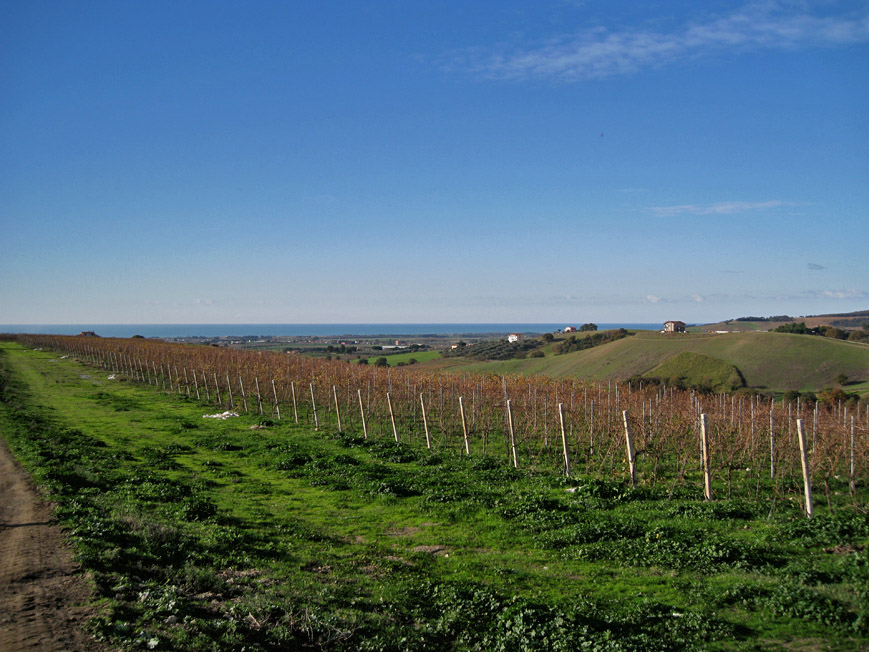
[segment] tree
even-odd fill
[[[793,323],[784,324],[774,329],[773,332],[800,334],[812,334],[813,331],[807,328],[805,322],[796,323],[792,322]]]
[[[551,333],[544,333],[542,336],[542,340],[547,343],[550,343],[554,341],[554,335]]]
[[[375,360],[374,365],[378,367],[381,367],[388,366],[388,362],[386,358],[387,357],[380,357]]]
[[[586,323],[581,326],[579,330],[582,332],[587,332],[596,331],[598,330],[598,326],[596,324],[592,323]]]
[[[360,358],[357,363],[357,364],[364,365],[368,365],[368,359],[366,358]]]

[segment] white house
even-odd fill
[[[521,338],[521,334],[517,333],[512,333],[508,335],[507,340],[509,343],[513,343],[518,342]]]

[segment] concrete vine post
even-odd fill
[[[399,438],[396,424],[394,414],[393,408],[391,400],[390,392],[387,392],[386,395],[390,417],[391,422],[395,441],[399,443]]]
[[[805,504],[806,514],[808,518],[812,518],[813,514],[813,504],[810,469],[808,455],[808,450],[804,428],[804,424],[802,419],[797,419],[797,427],[801,458],[805,497]]]
[[[246,395],[243,382],[241,375],[239,375],[238,378],[240,386],[240,392],[242,400],[242,403],[245,413],[249,413],[249,411],[246,399]]]
[[[333,396],[337,422],[337,427],[339,432],[342,432],[342,428],[340,410],[336,387],[337,386],[333,385]]]
[[[511,399],[507,399],[506,406],[509,431],[512,457],[514,468],[519,468],[518,455],[515,436],[513,420]]]
[[[429,429],[426,412],[424,398],[424,394],[420,392],[421,413],[423,421],[426,440],[427,449],[431,450],[431,443]]]
[[[313,383],[308,384],[310,388],[310,392],[312,403],[312,409],[315,427],[315,431],[319,431],[319,425],[317,412],[316,405],[315,396]]]
[[[259,413],[261,416],[264,414],[262,398],[257,376],[255,376],[255,386],[256,390]]]
[[[230,376],[227,374],[226,378],[230,405],[230,409],[234,409],[234,400],[231,387]]]
[[[459,407],[460,413],[463,432],[465,453],[470,456],[470,450],[469,439],[464,410],[463,403],[463,397],[460,396],[458,400],[459,400]]]
[[[628,410],[623,410],[623,418],[626,442],[627,454],[627,458],[632,486],[636,486],[636,467],[632,437],[630,430],[628,416]]]
[[[770,446],[770,478],[775,479],[775,446],[774,423],[774,400],[772,400],[770,404],[769,426]]]
[[[294,383],[295,382],[291,381],[291,392],[293,404],[294,417],[294,421],[297,425],[299,420],[298,417],[297,401]]]
[[[564,463],[564,471],[566,476],[570,476],[571,472],[570,458],[569,453],[565,427],[564,410],[563,403],[558,403],[558,407],[560,423]]]
[[[276,389],[275,381],[273,378],[271,381],[275,403],[275,408],[277,419],[281,421],[281,415],[278,397]]]
[[[850,453],[849,478],[849,487],[851,495],[853,498],[856,506],[857,502],[856,485],[855,473],[856,469],[855,460],[855,425],[854,416],[851,414],[850,427],[850,444],[849,449]]]
[[[357,389],[358,400],[359,404],[360,411],[363,430],[364,439],[368,439],[367,425],[364,407],[361,391],[361,389]]]
[[[708,501],[712,500],[711,479],[710,473],[709,454],[708,436],[707,427],[707,415],[703,412],[700,416],[701,436],[701,443],[702,463],[704,478],[704,499]]]

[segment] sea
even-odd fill
[[[0,325],[0,333],[14,333],[76,335],[85,331],[91,331],[102,337],[126,338],[138,335],[148,338],[170,339],[175,338],[259,337],[300,336],[340,337],[347,336],[432,336],[504,334],[512,333],[537,334],[562,330],[568,325],[578,327],[582,324],[561,323],[395,323],[267,324],[24,324]],[[597,323],[599,330],[623,328],[649,330],[661,330],[662,323]]]

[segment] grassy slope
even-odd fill
[[[764,639],[763,649],[789,649],[785,641],[843,651],[868,642],[863,632],[853,639],[856,570],[860,553],[833,556],[822,553],[820,547],[865,538],[842,535],[830,520],[818,519],[811,544],[789,542],[782,529],[798,533],[808,525],[791,504],[781,504],[775,521],[768,520],[769,507],[666,499],[667,489],[632,491],[616,483],[575,479],[579,491],[569,495],[558,476],[511,471],[502,460],[414,452],[385,441],[365,442],[284,422],[251,432],[252,416],[222,421],[201,418],[209,409],[181,397],[106,378],[107,374],[41,353],[6,347],[5,363],[26,386],[26,395],[0,385],[6,405],[0,405],[0,431],[47,486],[75,536],[79,552],[105,597],[105,617],[97,630],[130,648],[181,649],[319,649],[346,650],[579,649],[581,643],[624,649],[662,649],[751,647],[751,640]],[[812,587],[826,576],[841,578],[821,592]],[[422,545],[443,547],[442,556],[413,551]],[[408,495],[383,490],[383,486],[415,489]],[[808,572],[811,586],[798,579]]]
[[[693,352],[685,351],[668,358],[648,373],[649,377],[664,379],[671,382],[682,377],[690,386],[706,386],[716,391],[731,391],[744,386],[743,380],[735,366],[716,358]]]
[[[815,328],[822,325],[842,327],[841,322],[850,322],[850,328],[860,328],[866,319],[866,315],[854,315],[850,313],[839,314],[819,315],[811,317],[796,317],[792,319],[777,321],[741,321],[733,320],[689,327],[690,332],[703,332],[720,330],[727,331],[770,331],[784,324],[804,322],[810,328]]]
[[[543,358],[462,366],[461,371],[537,374],[558,377],[573,376],[601,380],[609,378],[624,379],[649,372],[671,356],[684,351],[688,351],[721,359],[735,366],[742,372],[748,386],[783,391],[791,389],[806,391],[835,386],[835,377],[842,372],[856,382],[846,389],[864,394],[869,393],[869,346],[819,337],[778,333],[736,333],[716,335],[687,334],[674,336],[642,331],[631,337],[585,351]]]
[[[412,359],[416,360],[419,363],[440,359],[442,353],[438,351],[418,351],[416,352],[411,352],[395,354],[383,354],[372,356],[367,359],[369,364],[373,364],[378,358],[383,357],[386,359],[389,366],[395,366],[402,362],[406,364]]]

